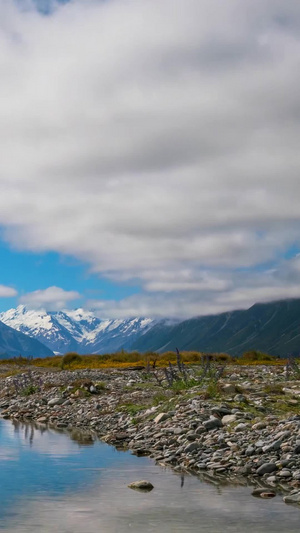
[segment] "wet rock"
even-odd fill
[[[300,504],[300,492],[296,492],[298,493],[291,494],[284,497],[283,499],[285,503],[296,503]]]
[[[150,482],[146,480],[139,480],[141,481],[136,481],[129,484],[128,487],[135,490],[138,490],[146,492],[150,492],[154,487],[151,482]]]
[[[257,469],[256,473],[261,476],[267,473],[271,473],[277,470],[276,464],[274,463],[265,463]]]
[[[37,422],[43,424],[47,423],[48,419],[47,417],[43,416],[38,418],[37,417]]]
[[[256,497],[267,498],[272,498],[276,496],[276,492],[266,488],[255,488],[252,492],[251,494]]]

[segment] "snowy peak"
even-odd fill
[[[149,318],[132,318],[123,320],[119,319],[111,320],[103,320],[95,330],[86,336],[86,349],[88,350],[92,349],[94,353],[108,353],[116,351],[122,348],[130,350],[133,343],[138,338],[148,331],[155,323],[155,321]]]
[[[0,314],[0,320],[9,326],[40,341],[57,353],[64,353],[68,351],[76,351],[80,353],[109,353],[123,348],[130,350],[132,344],[158,322],[148,318],[112,319],[102,320],[95,316],[92,312],[81,309],[71,310],[64,310],[56,312],[48,312],[44,310],[33,310],[21,305],[16,308]]]
[[[55,318],[62,326],[68,330],[71,335],[75,338],[78,343],[85,342],[89,339],[90,341],[96,336],[96,330],[100,329],[101,320],[93,315],[93,313],[85,311],[81,309],[75,310],[68,310],[57,312],[52,314]]]
[[[12,328],[33,338],[43,343],[51,350],[55,352],[63,353],[66,351],[75,350],[77,347],[77,343],[70,334],[56,319],[51,313],[48,313],[44,310],[37,310],[27,309],[25,306],[21,305],[16,309],[11,309],[6,312],[0,314],[0,320],[4,323]]]
[[[0,320],[11,327],[19,331],[23,331],[26,329],[34,330],[37,335],[40,330],[50,330],[52,326],[51,322],[51,318],[46,312],[42,310],[38,311],[32,310],[27,309],[24,305],[20,305],[17,309],[11,309],[4,313],[0,313]]]

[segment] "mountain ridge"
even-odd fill
[[[246,310],[238,310],[225,312],[220,314],[197,317],[186,320],[168,329],[154,328],[151,336],[147,333],[139,340],[133,344],[133,349],[146,351],[151,350],[160,352],[175,349],[175,346],[179,346],[181,350],[193,350],[207,352],[226,352],[233,356],[239,356],[246,351],[256,349],[278,356],[285,356],[289,354],[300,355],[300,299],[289,299],[268,303],[257,303]]]
[[[226,352],[233,356],[239,356],[246,351],[256,349],[278,356],[285,356],[289,354],[300,355],[300,299],[288,299],[269,303],[258,303],[245,310],[235,310],[213,315],[194,317],[186,320],[158,319],[139,317],[124,319],[101,319],[95,316],[93,312],[81,309],[50,312],[42,310],[31,310],[21,306],[0,314],[0,319],[7,325],[45,344],[52,352],[59,353],[74,351],[82,354],[89,353],[110,353],[124,349],[128,351],[137,350],[141,352],[152,351],[160,352],[174,350],[177,346],[182,350],[193,350],[203,352]]]

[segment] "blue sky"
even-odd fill
[[[74,258],[61,255],[53,252],[38,254],[31,252],[24,252],[11,249],[5,242],[0,241],[0,274],[1,284],[16,289],[16,296],[0,298],[0,311],[4,311],[19,304],[22,297],[27,294],[39,290],[43,291],[51,286],[60,287],[67,292],[75,290],[79,293],[79,297],[71,300],[71,307],[81,307],[88,300],[107,299],[118,300],[139,292],[139,287],[132,285],[123,285],[111,282],[89,272],[89,267]]]
[[[176,0],[76,0],[62,1],[0,0],[0,169],[0,310],[20,304],[51,309],[80,306],[94,310],[100,317],[157,316],[186,317],[248,307],[254,303],[300,296],[300,251],[299,108],[300,12],[299,1],[261,0]]]

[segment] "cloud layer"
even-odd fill
[[[51,311],[54,310],[60,310],[66,308],[70,302],[72,302],[80,297],[80,294],[76,291],[66,291],[61,288],[53,286],[43,290],[38,290],[22,295],[19,299],[20,304],[25,304],[25,305],[34,309],[44,308]]]
[[[12,287],[1,285],[0,286],[0,298],[6,298],[13,297],[17,295],[17,291]]]
[[[299,247],[300,211],[299,149],[300,15],[299,2],[276,0],[159,0],[75,0],[54,10],[51,16],[43,16],[33,9],[20,10],[11,2],[0,0],[0,106],[1,172],[0,221],[8,241],[17,248],[38,251],[53,250],[82,259],[96,272],[113,280],[140,283],[144,292],[121,302],[94,302],[108,314],[136,314],[140,308],[147,308],[149,314],[169,314],[170,308],[180,309],[185,316],[250,305],[253,301],[300,295],[298,270],[284,256],[290,248]]]

